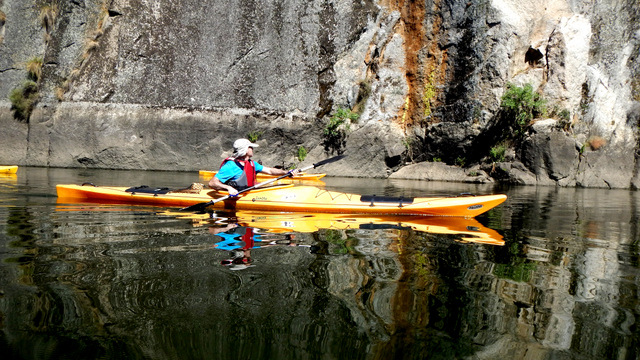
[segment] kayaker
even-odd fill
[[[276,176],[289,174],[293,176],[298,173],[298,169],[289,171],[281,169],[267,167],[250,160],[254,153],[254,148],[260,146],[246,139],[237,139],[233,145],[234,152],[232,157],[228,157],[223,161],[217,174],[209,181],[209,185],[212,189],[226,191],[232,196],[238,194],[238,191],[257,184],[256,179],[256,173],[260,172]]]

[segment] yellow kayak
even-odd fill
[[[9,173],[16,173],[18,169],[18,166],[0,166],[0,173],[6,174]]]
[[[242,226],[257,228],[270,233],[284,233],[288,232],[311,233],[324,229],[335,229],[339,230],[362,229],[373,230],[380,229],[411,230],[435,234],[455,235],[462,241],[504,246],[504,238],[496,231],[484,226],[475,219],[459,217],[407,216],[363,215],[353,215],[318,213],[270,213],[247,211],[236,212],[232,218],[210,218],[209,214],[189,214],[168,211],[159,214],[194,221],[194,226],[205,226],[213,222],[220,223],[220,219],[225,223],[236,223]]]
[[[321,173],[317,174],[303,173],[299,173],[299,174],[290,178],[285,178],[285,180],[293,180],[314,181],[319,180],[327,174]],[[278,175],[272,175],[261,173],[257,173],[256,177],[258,181],[270,180],[279,177]],[[210,179],[218,173],[215,171],[199,170],[199,175],[204,178]]]
[[[419,215],[475,217],[503,203],[507,199],[506,195],[463,196],[443,197],[421,197],[409,198],[368,195],[360,195],[331,191],[312,186],[296,186],[290,184],[270,187],[259,187],[211,205],[215,209],[298,212],[314,212],[352,214]],[[65,199],[81,200],[91,202],[128,203],[177,207],[185,207],[229,196],[227,193],[207,189],[201,190],[182,190],[174,191],[164,188],[135,188],[96,186],[92,184],[77,185],[69,184],[58,184],[57,189],[58,201],[63,203]]]

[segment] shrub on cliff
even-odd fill
[[[329,123],[325,126],[323,134],[324,134],[324,146],[326,151],[340,153],[345,142],[347,133],[350,129],[350,124],[357,121],[359,117],[357,113],[350,110],[340,108],[330,118]]]
[[[537,93],[533,91],[532,85],[526,84],[523,88],[508,82],[506,91],[501,99],[501,106],[507,112],[507,116],[514,119],[515,131],[515,137],[517,138],[522,136],[526,127],[533,119],[546,114],[546,101]]]
[[[28,121],[28,120],[39,95],[38,91],[38,87],[36,83],[32,81],[26,81],[22,87],[17,88],[12,91],[9,97],[12,104],[11,108],[14,112],[14,117],[21,121]]]

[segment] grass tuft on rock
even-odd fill
[[[41,78],[43,62],[43,59],[39,57],[34,57],[27,62],[26,67],[30,80],[37,82]]]

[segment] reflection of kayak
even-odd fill
[[[5,185],[9,184],[14,185],[12,184],[17,184],[17,178],[18,178],[16,173],[6,173],[0,172],[0,185]]]
[[[18,166],[0,166],[0,173],[6,174],[9,173],[16,173],[18,169]]]
[[[423,197],[409,198],[351,194],[331,191],[311,186],[294,186],[290,184],[271,187],[262,187],[241,194],[237,197],[227,199],[214,204],[213,207],[231,210],[281,211],[290,212],[316,212],[358,214],[388,214],[454,216],[474,217],[489,210],[505,201],[506,195],[463,196],[449,197]],[[57,189],[58,199],[70,199],[100,202],[118,202],[165,206],[178,206],[183,207],[205,202],[228,195],[228,194],[211,190],[202,190],[191,193],[171,192],[167,189],[112,187],[100,187],[92,185],[70,185],[58,184]]]
[[[284,179],[289,180],[301,180],[310,181],[319,180],[327,174],[323,174],[325,173],[317,174],[304,173],[300,173],[293,177]],[[209,179],[213,177],[218,172],[216,171],[199,170],[199,176]],[[277,175],[273,175],[258,173],[256,176],[257,180],[262,181],[273,179],[277,178]]]
[[[415,216],[355,215],[332,214],[322,213],[271,213],[243,211],[234,213],[234,218],[227,219],[242,226],[253,227],[272,233],[293,232],[310,233],[325,229],[336,229],[340,230],[359,229],[373,230],[384,229],[412,230],[426,233],[456,235],[459,239],[471,242],[498,245],[504,245],[503,237],[496,231],[486,227],[474,219],[459,217],[421,216]],[[189,219],[206,222],[212,220],[208,214],[187,214],[179,212],[165,212],[161,215],[174,216],[184,219]]]
[[[15,173],[4,173],[0,172],[0,180],[17,180],[17,174]]]

